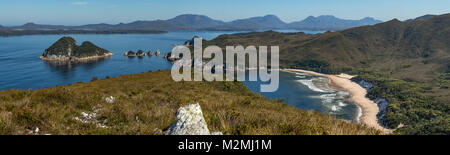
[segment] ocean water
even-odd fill
[[[267,82],[255,81],[244,81],[244,84],[253,91],[261,93],[265,97],[273,99],[283,99],[286,104],[305,110],[313,110],[321,113],[328,114],[334,117],[354,122],[358,122],[358,116],[359,110],[357,106],[348,101],[349,96],[348,92],[342,91],[336,88],[334,88],[328,85],[330,79],[314,76],[307,74],[292,72],[281,71],[280,74],[279,89],[275,92],[260,92],[260,84],[267,84]]]
[[[64,85],[81,81],[85,82],[89,81],[94,77],[103,78],[107,76],[113,77],[122,75],[146,72],[150,70],[155,71],[159,69],[163,70],[171,68],[171,64],[161,57],[173,48],[173,44],[180,44],[196,35],[209,40],[226,33],[237,33],[235,32],[207,31],[173,31],[165,34],[120,34],[98,35],[38,35],[7,37],[0,37],[0,90],[19,89],[34,89],[50,87],[58,85]],[[63,36],[71,36],[80,44],[84,41],[90,41],[97,45],[110,51],[116,55],[111,58],[90,63],[83,64],[61,65],[57,65],[43,61],[39,58],[46,48],[47,48]],[[160,57],[153,56],[140,58],[138,57],[130,58],[123,56],[123,52],[131,50],[136,51],[140,49],[147,51],[151,50],[153,51],[160,50],[162,54]]]
[[[222,34],[230,34],[239,32],[225,31],[170,31],[169,33],[163,34],[137,34],[81,35],[40,35],[5,37],[0,37],[0,90],[21,89],[37,89],[69,84],[81,81],[86,82],[90,81],[93,77],[103,78],[107,76],[114,77],[122,75],[132,74],[160,70],[166,70],[171,68],[171,64],[161,57],[173,48],[172,44],[181,44],[195,36],[199,36],[208,40],[212,39]],[[271,93],[261,93],[268,98],[284,98],[286,103],[295,107],[306,110],[313,110],[339,118],[350,120],[356,120],[355,115],[357,115],[357,107],[345,101],[346,96],[345,92],[337,91],[329,87],[325,79],[297,73],[280,72],[280,86],[277,92]],[[43,61],[39,58],[45,49],[63,36],[72,36],[79,44],[84,41],[90,41],[97,45],[110,51],[116,55],[110,58],[89,63],[75,64],[54,64]],[[160,50],[162,53],[160,57],[153,56],[140,58],[138,57],[131,58],[123,56],[123,52],[131,50],[136,51],[140,49],[147,51],[151,50],[153,51]],[[258,92],[261,81],[255,82],[243,82],[253,91]],[[300,32],[299,30],[276,30],[283,33]],[[321,31],[305,31],[305,33],[321,33]]]

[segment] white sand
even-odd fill
[[[360,122],[365,125],[379,130],[385,133],[391,133],[392,130],[385,128],[379,124],[376,116],[379,111],[377,104],[366,97],[367,91],[366,89],[362,87],[358,84],[350,80],[353,76],[345,74],[335,75],[331,75],[323,74],[311,71],[296,69],[283,69],[286,71],[300,72],[317,76],[325,77],[330,79],[331,84],[349,92],[351,96],[350,100],[359,106],[362,110],[362,115],[360,119]]]

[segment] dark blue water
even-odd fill
[[[136,51],[140,49],[146,51],[150,50],[154,51],[159,50],[164,54],[172,49],[174,44],[178,44],[183,43],[196,35],[208,40],[212,39],[222,34],[229,34],[238,32],[222,31],[172,31],[166,34],[124,34],[102,35],[40,35],[9,37],[0,37],[0,90],[19,89],[37,89],[69,84],[81,81],[84,82],[90,81],[93,77],[103,78],[107,76],[114,77],[122,75],[141,73],[144,72],[171,69],[171,64],[160,56],[145,57],[141,58],[138,57],[130,58],[123,56],[123,52],[131,50]],[[342,99],[331,99],[321,96],[328,93],[313,91],[304,84],[298,81],[300,77],[293,73],[281,72],[280,77],[280,86],[277,92],[271,93],[261,93],[268,98],[284,98],[286,103],[305,110],[315,110],[322,113],[329,114],[339,118],[350,120],[354,120],[356,108],[353,104],[349,104]],[[57,65],[43,61],[39,57],[43,52],[47,48],[63,36],[72,36],[79,44],[84,41],[90,41],[97,45],[110,51],[116,55],[110,58],[89,63]],[[244,82],[253,91],[258,92],[261,82]],[[292,32],[298,32],[298,30],[276,30],[285,33]],[[319,31],[307,31],[304,33],[322,33]],[[340,102],[346,104],[346,106],[337,106]]]
[[[64,85],[81,81],[89,81],[94,77],[103,78],[107,76],[113,77],[128,74],[133,74],[145,72],[152,70],[154,71],[160,69],[162,70],[171,68],[171,64],[163,59],[162,55],[172,49],[174,43],[180,44],[196,35],[203,37],[205,39],[212,39],[221,34],[234,32],[196,31],[174,31],[166,34],[141,34],[95,35],[40,35],[9,37],[0,37],[0,90],[19,89],[34,89],[50,87],[58,85]],[[93,63],[72,65],[56,65],[42,61],[39,57],[43,52],[47,48],[63,36],[69,36],[74,37],[78,44],[84,41],[90,41],[97,45],[110,51],[116,55],[110,58]],[[140,49],[146,51],[150,50],[155,51],[160,49],[162,53],[160,57],[155,56],[151,57],[137,58],[139,57],[132,58],[124,57],[123,52],[131,50],[136,51]]]

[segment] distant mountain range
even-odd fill
[[[301,21],[289,23],[284,22],[274,15],[268,15],[260,17],[255,17],[235,20],[230,22],[225,22],[220,20],[216,20],[204,15],[184,14],[171,19],[165,20],[137,21],[129,23],[111,24],[107,24],[103,23],[99,24],[91,24],[79,26],[49,25],[44,25],[29,23],[19,26],[5,27],[10,30],[158,30],[162,31],[171,30],[231,30],[229,31],[238,30],[259,30],[282,29],[320,30],[332,30],[332,31],[367,25],[372,25],[383,22],[382,21],[367,17],[360,20],[348,20],[342,19],[329,15],[315,17],[311,16]]]
[[[323,15],[325,16],[320,16],[316,17],[310,16],[305,19],[305,20],[297,22],[294,22],[287,25],[290,28],[297,29],[318,30],[341,30],[349,28],[362,26],[369,25],[373,25],[383,22],[370,17],[367,17],[360,20],[350,20],[340,19],[330,15]]]

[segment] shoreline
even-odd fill
[[[362,115],[358,118],[361,123],[369,127],[375,128],[385,134],[392,133],[392,130],[385,128],[378,123],[378,119],[376,115],[378,114],[379,110],[378,105],[370,99],[366,97],[367,91],[366,89],[362,87],[358,84],[350,80],[353,76],[345,74],[336,75],[332,75],[324,74],[306,70],[296,69],[281,69],[284,71],[288,71],[304,73],[317,76],[324,77],[330,79],[330,85],[332,85],[342,89],[350,93],[350,100],[358,106],[362,111]]]
[[[40,55],[40,59],[44,60],[45,61],[62,62],[77,62],[88,61],[101,59],[106,58],[108,58],[114,55],[113,53],[109,53],[102,55],[92,56],[80,58],[74,58],[70,59],[69,57],[61,58],[49,58],[41,56]]]

